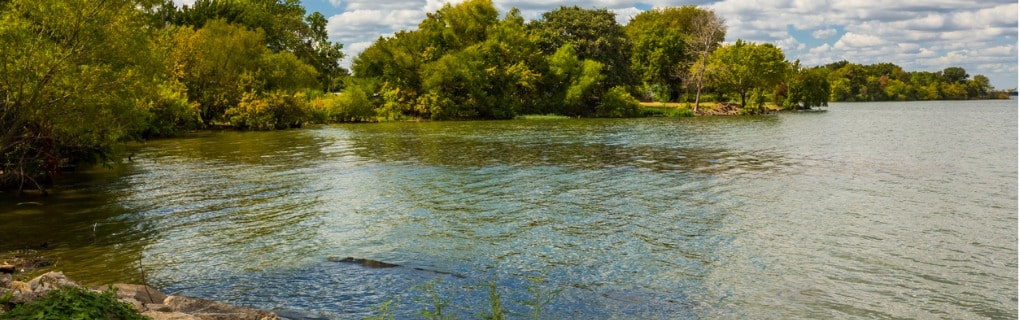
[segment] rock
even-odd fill
[[[154,304],[162,304],[167,295],[152,287],[144,285],[125,284],[120,283],[112,285],[116,291],[116,296],[121,299],[128,299],[140,302],[145,305]],[[101,288],[101,291],[105,291],[106,288]]]
[[[350,257],[343,258],[335,257],[328,257],[328,261],[333,262],[351,263],[360,264],[366,267],[373,268],[390,268],[399,267],[399,265],[387,263],[379,261],[367,259]]]
[[[184,313],[178,312],[162,312],[148,311],[141,314],[155,320],[194,320],[199,318],[192,315]]]
[[[164,304],[160,303],[158,304],[149,304],[146,306],[150,311],[161,312],[173,312],[172,308]]]
[[[0,274],[0,288],[10,288],[11,283],[13,279],[12,275],[8,274]]]
[[[9,286],[10,289],[16,294],[20,292],[21,293],[30,293],[33,291],[32,290],[31,286],[27,283],[20,281],[12,281]]]
[[[219,302],[202,299],[177,296],[170,295],[162,303],[175,312],[180,312],[193,315],[199,319],[217,320],[222,319],[251,320],[276,320],[280,319],[277,315],[272,312],[241,307],[234,306]]]
[[[29,281],[28,283],[31,288],[31,291],[41,296],[48,292],[64,286],[76,286],[78,285],[69,279],[61,272],[49,272]]]
[[[7,274],[12,274],[16,272],[17,270],[16,266],[5,262],[2,264],[0,264],[0,273]]]
[[[10,302],[17,304],[29,302],[36,299],[41,295],[32,292],[31,286],[27,283],[20,281],[11,281],[9,289],[13,294],[12,298]]]

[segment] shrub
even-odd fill
[[[133,310],[132,305],[119,301],[114,295],[114,291],[110,290],[103,293],[98,293],[72,286],[66,286],[50,292],[43,297],[23,305],[18,305],[8,312],[0,314],[0,319],[147,319]]]
[[[281,92],[277,92],[261,96],[255,93],[250,92],[244,94],[240,103],[235,107],[226,110],[225,115],[230,125],[241,129],[260,130],[283,129],[295,127],[300,127],[306,116],[304,110],[307,109],[304,94],[298,93],[293,95]]]
[[[640,104],[638,100],[631,96],[627,89],[621,86],[617,86],[606,92],[600,104],[596,109],[598,117],[628,117],[637,115]]]

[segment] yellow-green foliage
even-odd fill
[[[350,122],[363,122],[376,120],[376,113],[371,102],[363,91],[357,87],[351,87],[338,94],[329,94],[311,99],[308,103],[308,115],[313,121],[321,123]]]
[[[240,103],[235,107],[227,109],[224,115],[230,125],[241,129],[258,130],[284,129],[300,126],[304,120],[307,101],[303,93],[291,94],[278,92],[261,95],[249,92],[244,94]]]

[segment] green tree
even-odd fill
[[[967,80],[969,76],[964,68],[958,67],[948,67],[943,70],[942,75],[943,81],[950,84],[957,83],[962,83]]]
[[[197,0],[190,6],[186,5],[178,9],[165,9],[175,7],[171,1],[165,1],[161,9],[155,12],[156,20],[162,20],[168,23],[191,26],[197,29],[202,28],[211,21],[222,20],[230,24],[242,25],[251,30],[261,30],[264,38],[264,45],[274,53],[289,52],[306,64],[312,66],[318,72],[317,79],[323,90],[334,91],[348,72],[338,64],[344,57],[342,44],[330,42],[326,29],[327,20],[321,13],[315,12],[306,16],[306,11],[299,0]]]
[[[786,105],[797,109],[807,109],[818,106],[827,106],[831,93],[831,86],[828,80],[828,70],[824,68],[801,68],[797,62],[794,66],[795,70],[791,79],[788,84],[788,93]]]
[[[746,107],[748,94],[755,90],[759,95],[776,87],[785,78],[788,66],[784,55],[780,49],[770,44],[757,44],[738,40],[735,44],[721,47],[713,52],[709,57],[706,70],[706,75],[710,83],[719,88],[735,93],[739,96],[741,107]]]
[[[548,58],[549,71],[548,78],[555,86],[548,89],[555,93],[554,101],[559,101],[562,109],[558,113],[570,115],[589,115],[595,112],[588,107],[598,105],[591,93],[597,88],[598,83],[604,79],[602,72],[603,65],[597,61],[580,59],[572,45],[566,44]]]
[[[87,1],[83,0],[51,1],[8,0],[0,3],[0,63],[0,185],[20,189],[28,187],[44,188],[48,180],[55,176],[62,165],[108,160],[113,143],[132,137],[146,127],[146,106],[142,102],[154,99],[158,94],[152,73],[158,70],[148,54],[149,40],[139,8],[149,7],[149,3],[137,1]]]
[[[631,43],[622,27],[615,19],[615,14],[606,9],[584,9],[575,7],[562,7],[542,14],[541,18],[528,24],[528,28],[537,36],[539,48],[546,54],[553,54],[565,45],[570,45],[581,60],[592,60],[601,64],[604,69],[605,78],[597,90],[593,90],[593,94],[598,95],[612,87],[620,85],[632,85],[638,82],[631,67]]]
[[[670,96],[660,100],[673,100],[677,92],[674,88],[688,78],[700,89],[700,78],[703,68],[693,74],[689,74],[690,66],[700,58],[706,56],[719,45],[725,36],[725,24],[712,11],[688,5],[681,7],[673,7],[644,11],[635,16],[626,26],[625,30],[633,45],[633,52],[631,56],[631,64],[641,80],[647,85],[669,88]]]
[[[989,96],[989,92],[995,89],[991,85],[988,77],[980,74],[974,76],[972,80],[967,83],[968,97],[974,99],[981,98],[985,98]]]

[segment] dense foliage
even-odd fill
[[[112,290],[101,293],[93,292],[89,290],[73,286],[65,286],[55,290],[51,291],[44,296],[29,303],[15,306],[12,310],[0,314],[0,319],[132,319],[149,319],[136,312],[131,304],[120,301],[115,297]]]
[[[696,113],[704,92],[718,102],[738,101],[747,113],[760,113],[766,100],[787,108],[809,108],[835,101],[966,99],[995,97],[987,76],[969,76],[963,68],[951,67],[939,72],[908,72],[893,64],[858,65],[844,61],[808,69],[787,61],[781,50],[773,45],[744,42],[722,45],[727,26],[713,11],[693,6],[649,10],[636,15],[627,25],[620,25],[610,10],[560,7],[529,23],[513,8],[501,17],[491,0],[469,0],[429,13],[417,28],[382,37],[353,59],[352,74],[340,66],[343,45],[329,41],[323,14],[306,12],[298,0],[201,0],[179,8],[170,0],[47,1],[1,0],[0,5],[0,159],[0,189],[44,188],[64,167],[111,160],[119,142],[213,127],[264,130],[298,127],[307,122],[341,122],[413,119],[509,119],[524,115],[623,117],[640,115],[637,99],[696,103],[685,112]]]

